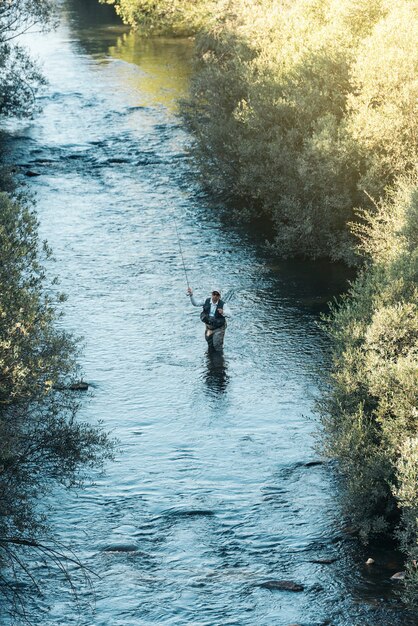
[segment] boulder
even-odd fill
[[[270,580],[264,582],[260,584],[260,587],[271,590],[287,591],[296,592],[301,592],[304,590],[304,586],[295,582],[288,580]]]
[[[115,543],[114,544],[110,544],[103,548],[104,553],[105,552],[122,552],[126,553],[131,552],[138,552],[138,548],[135,544]]]
[[[84,391],[88,390],[89,386],[88,382],[83,381],[79,381],[68,385],[64,385],[54,384],[52,388],[57,391],[63,391],[67,390],[76,391]]]
[[[88,390],[89,386],[87,382],[81,381],[80,381],[70,385],[69,388],[70,390],[81,391],[79,390],[83,391]]]

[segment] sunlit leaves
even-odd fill
[[[221,18],[224,10],[230,3],[228,0],[196,0],[192,2],[185,0],[99,0],[109,4],[113,4],[117,12],[125,22],[136,28],[141,28],[145,34],[166,32],[177,35],[191,35],[205,26],[209,23]]]

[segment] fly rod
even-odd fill
[[[187,273],[184,257],[179,234],[176,220],[174,217],[174,222],[177,236],[178,244],[182,261],[184,271],[186,279],[186,281],[188,289],[190,289],[190,286]]]

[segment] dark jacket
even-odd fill
[[[222,300],[219,300],[217,304],[215,314],[214,316],[210,316],[211,304],[211,299],[209,296],[205,301],[201,315],[201,320],[209,326],[215,328],[219,328],[225,325],[225,317],[218,312],[218,308],[223,309],[224,303]]]
[[[208,297],[205,302],[203,306],[203,311],[208,315],[210,314],[211,304],[211,299],[212,298]],[[223,316],[219,313],[218,312],[218,308],[223,309],[224,305],[224,301],[220,299],[217,304],[217,307],[215,313],[215,318],[223,318]]]

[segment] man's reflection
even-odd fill
[[[209,350],[206,355],[206,370],[204,374],[204,381],[211,392],[215,394],[221,394],[225,392],[229,381],[229,378],[227,372],[227,364],[224,357],[223,352],[217,352],[213,350]]]

